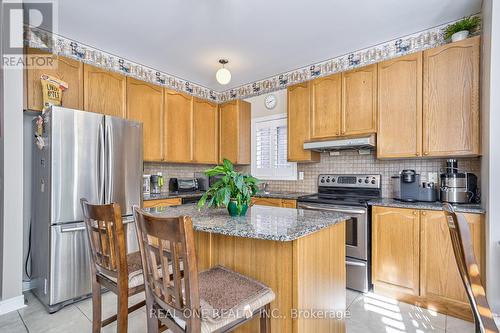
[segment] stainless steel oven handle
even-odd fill
[[[338,212],[345,213],[360,214],[364,214],[367,212],[364,210],[357,209],[341,208],[329,208],[323,207],[311,206],[302,204],[298,204],[298,208],[312,210],[325,211]]]
[[[346,265],[348,266],[365,267],[366,265],[366,263],[359,262],[355,262],[347,260],[346,261]]]

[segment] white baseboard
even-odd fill
[[[0,315],[2,315],[22,308],[26,307],[25,302],[24,295],[20,295],[20,296],[15,297],[1,301],[0,302]]]

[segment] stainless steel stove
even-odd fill
[[[369,199],[381,198],[381,175],[352,174],[348,175],[330,174],[323,174],[318,177],[318,193],[298,198],[298,208],[316,210],[340,212],[346,213],[352,217],[346,223],[346,263],[347,287],[354,290],[365,292],[371,288],[371,235],[369,210],[367,203]]]

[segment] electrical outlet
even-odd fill
[[[300,171],[298,174],[299,181],[300,180],[304,180],[304,172]]]

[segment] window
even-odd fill
[[[287,161],[287,123],[286,114],[273,116],[256,118],[252,120],[252,175],[260,179],[267,180],[297,180],[297,172],[296,163]]]

